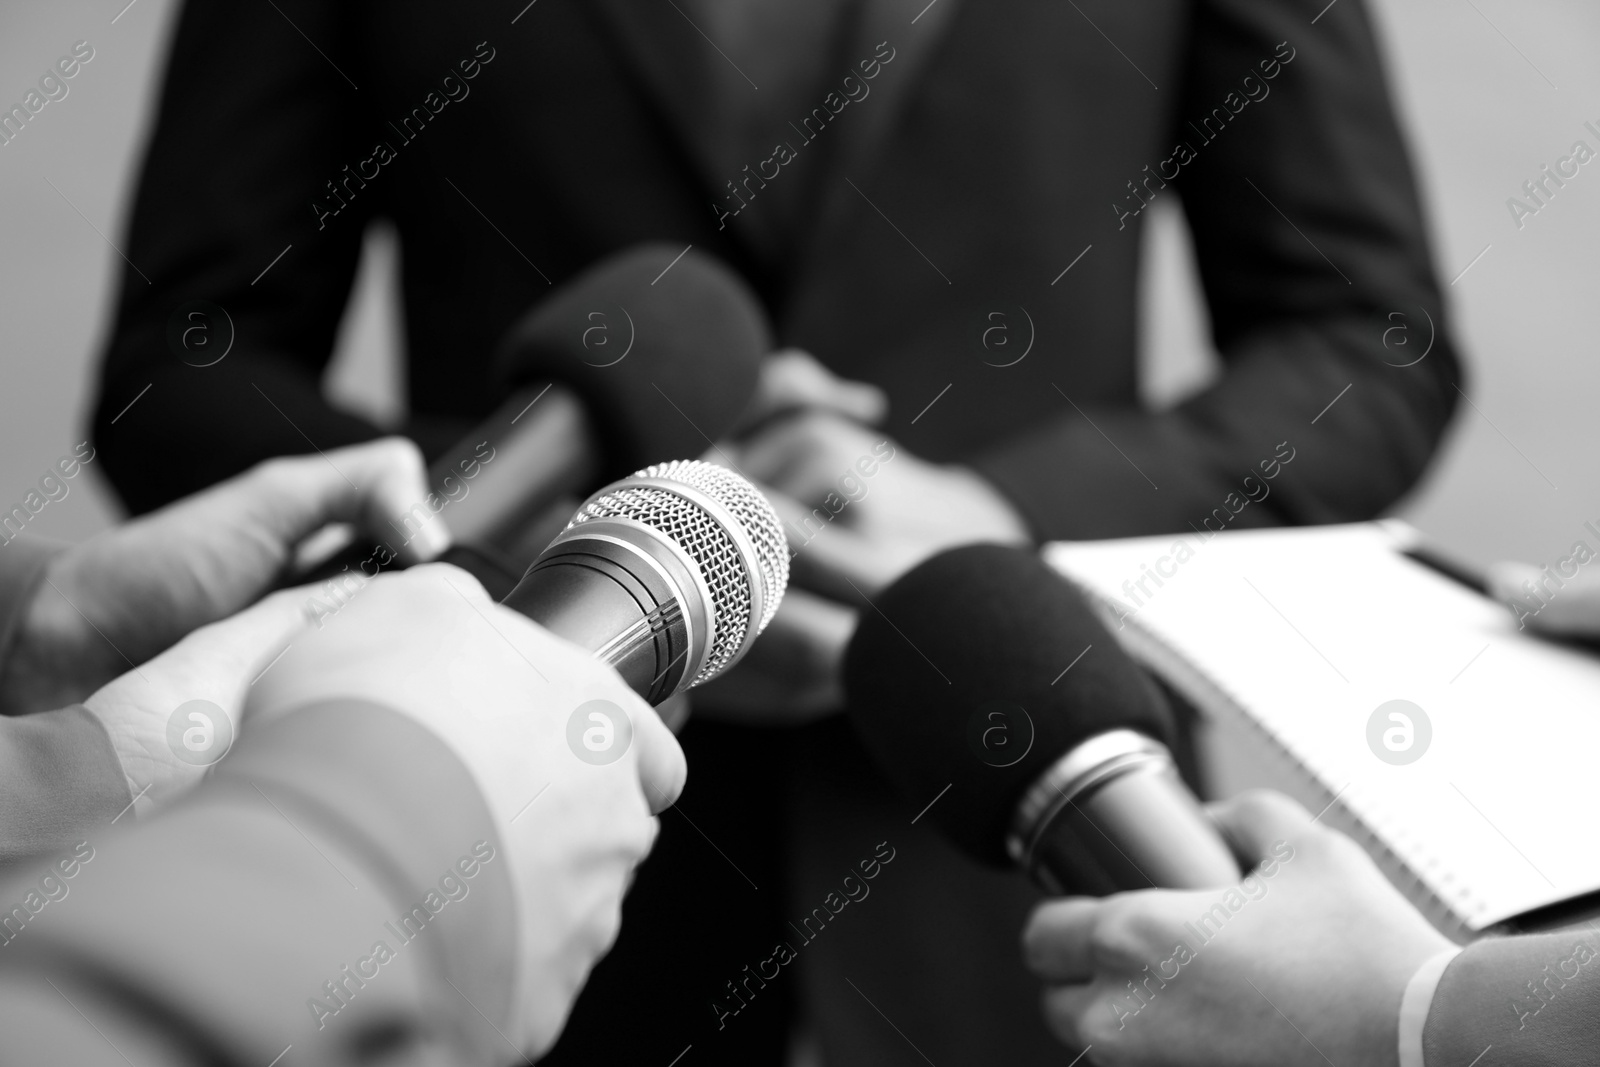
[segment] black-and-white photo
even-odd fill
[[[61,0],[0,11],[0,1064],[265,1067],[1526,1067],[1600,1064],[1600,859],[1586,821],[1600,748],[1600,362],[1591,357],[1600,232],[1600,8],[1535,0]]]

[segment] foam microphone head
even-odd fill
[[[760,362],[773,345],[764,313],[751,288],[714,257],[679,247],[650,243],[597,262],[544,299],[507,333],[495,356],[496,384],[507,389],[554,380],[579,393],[602,451],[601,471],[613,474],[644,466],[662,456],[697,454],[734,424],[755,391]]]
[[[907,573],[875,599],[876,611],[865,612],[845,656],[844,678],[849,718],[879,767],[916,803],[927,803],[949,786],[927,816],[968,853],[992,865],[1008,865],[1006,837],[1025,792],[1064,755],[1091,737],[1123,728],[1166,742],[1173,732],[1172,713],[1152,681],[1124,652],[1084,597],[1031,550],[978,544],[943,552]]]

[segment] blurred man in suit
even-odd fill
[[[304,635],[245,696],[243,736],[201,787],[171,810],[123,835],[106,825],[87,826],[72,853],[0,884],[0,901],[16,905],[0,924],[0,1014],[8,1064],[263,1064],[284,1059],[300,1064],[500,1064],[540,1053],[552,1043],[586,974],[616,935],[622,893],[657,833],[654,814],[670,804],[685,780],[683,755],[656,713],[592,656],[491,600],[470,574],[432,564],[374,580],[320,630]],[[599,766],[574,756],[565,737],[571,712],[605,699],[634,724],[629,747],[615,761]]]
[[[782,1058],[797,984],[833,1064],[922,1062],[885,1017],[937,1061],[1053,1063],[1060,1053],[1025,1005],[1033,985],[1008,945],[1035,898],[1022,884],[973,869],[936,839],[886,787],[837,718],[837,658],[861,602],[927,553],[965,541],[1069,538],[1367,518],[1389,505],[1419,477],[1452,411],[1458,367],[1443,331],[1424,360],[1399,367],[1382,342],[1394,319],[1445,321],[1411,177],[1366,12],[1359,0],[1161,0],[1156,4],[846,0],[812,3],[467,2],[451,6],[293,1],[243,7],[193,0],[181,17],[126,248],[146,277],[128,274],[102,375],[95,431],[108,473],[132,508],[142,511],[272,454],[363,440],[378,428],[324,401],[319,387],[370,220],[392,219],[402,242],[410,412],[403,430],[433,456],[497,403],[488,363],[497,338],[542,293],[601,257],[646,240],[678,241],[732,263],[762,295],[780,343],[808,350],[836,374],[877,385],[890,401],[880,429],[821,412],[767,421],[725,454],[765,484],[793,527],[797,586],[751,658],[701,697],[685,739],[698,779],[630,900],[630,930],[581,1003],[556,1059],[670,1059],[692,1042],[699,1062],[772,1063]],[[1146,207],[1181,195],[1225,372],[1215,385],[1167,413],[1139,406],[1134,291]],[[896,877],[799,956],[799,981],[740,978],[874,841],[899,846]],[[225,310],[236,340],[222,362],[192,367],[168,348],[169,328],[200,304]],[[1296,449],[1293,471],[1247,507],[1239,482],[1282,447]],[[783,733],[759,727],[811,718],[815,724]],[[111,425],[133,394],[154,382],[144,400]],[[622,1004],[636,1025],[612,1024]]]
[[[1215,807],[1214,814],[1250,873],[1239,888],[1226,891],[1142,891],[1101,899],[1062,899],[1040,906],[1027,927],[1023,946],[1029,965],[1050,985],[1043,1003],[1047,1021],[1073,1054],[1085,1047],[1088,1062],[1143,1067],[1298,1067],[1331,1063],[1391,1067],[1441,1067],[1491,1062],[1577,1067],[1594,1062],[1600,1042],[1600,943],[1593,922],[1569,931],[1479,940],[1461,950],[1440,934],[1397,891],[1351,838],[1312,823],[1309,813],[1281,795],[1258,792]],[[1227,926],[1199,932],[1194,923],[1226,897]]]

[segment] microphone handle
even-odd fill
[[[1187,889],[1218,888],[1236,884],[1243,874],[1224,838],[1180,776],[1165,746],[1131,731],[1117,729],[1090,739],[1068,753],[1032,787],[1020,806],[1008,844],[1011,853],[1047,892],[1097,895],[1148,888]]]
[[[580,495],[598,480],[601,453],[581,400],[569,387],[553,382],[518,390],[491,415],[429,466],[428,485],[443,502],[440,511],[467,568],[499,599],[516,583],[504,584],[497,572],[529,564],[570,517]],[[336,577],[346,570],[370,577],[380,570],[404,568],[391,547],[355,540],[305,573],[289,577],[285,585],[319,583]],[[404,540],[412,530],[396,529],[396,540]],[[451,563],[453,549],[440,558]],[[419,501],[417,506],[430,512],[427,502]]]
[[[712,608],[693,593],[694,580],[670,554],[649,551],[658,535],[640,528],[642,544],[611,536],[594,537],[581,530],[564,535],[551,544],[501,602],[584,649],[614,668],[628,685],[650,704],[658,706],[686,686],[699,668],[697,649],[704,652]]]
[[[603,452],[580,397],[566,385],[555,382],[519,389],[470,434],[429,466],[429,482],[434,490],[449,499],[443,488],[452,477],[467,489],[464,497],[447,503],[442,513],[455,540],[512,554],[525,543],[524,530],[557,502],[587,493],[599,480]],[[529,561],[545,546],[553,532],[534,545]],[[471,479],[462,476],[476,465],[478,470]],[[563,525],[573,510],[569,507],[561,517]],[[483,460],[485,447],[492,458]]]

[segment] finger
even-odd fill
[[[695,691],[696,715],[751,721],[752,713],[765,723],[801,723],[837,710],[844,703],[841,676],[843,655],[859,618],[855,610],[790,586],[772,621],[744,659],[730,671]]]
[[[310,629],[312,617],[308,606],[317,589],[312,585],[277,591],[229,618],[201,627],[151,662],[157,672],[178,663],[195,665],[199,670],[182,672],[195,679],[193,697],[217,701],[237,727],[244,697],[249,688],[275,665],[292,642]]]
[[[835,508],[840,507],[852,485],[857,482],[856,463],[863,457],[871,458],[873,445],[870,436],[861,428],[830,414],[806,412],[775,421],[743,443],[739,468],[746,477],[766,483],[813,507],[829,502]]]
[[[652,815],[658,815],[677,802],[686,782],[687,774],[686,759],[677,739],[665,725],[656,711],[639,701],[631,714],[634,724],[634,741],[638,751],[638,771],[642,789]]]
[[[1580,568],[1571,576],[1560,574],[1560,567],[1540,569],[1528,563],[1505,561],[1491,565],[1485,572],[1485,580],[1491,595],[1512,610],[1521,625],[1541,632],[1573,635],[1600,634],[1600,571]]]
[[[791,583],[845,604],[864,608],[882,591],[896,571],[885,546],[848,528],[835,525],[819,531],[795,549],[791,561]]]
[[[768,628],[758,640],[766,643],[774,658],[780,658],[784,670],[797,679],[806,679],[814,684],[817,679],[837,680],[846,648],[858,622],[858,614],[853,608],[803,590],[790,588]]]
[[[810,589],[844,603],[864,605],[882,583],[879,577],[884,571],[876,544],[862,537],[848,527],[837,524],[826,507],[808,508],[787,494],[761,485],[762,490],[778,515],[792,552],[790,563],[792,585]]]
[[[681,733],[692,712],[692,702],[688,692],[684,691],[673,695],[656,707],[657,714],[670,731],[676,736]]]
[[[834,411],[848,418],[870,425],[878,424],[886,416],[888,407],[887,396],[881,388],[871,384],[842,378],[834,374],[803,349],[791,348],[777,351],[770,355],[763,367],[755,408],[764,415],[791,407],[816,407]]]
[[[1253,867],[1271,857],[1274,844],[1284,841],[1302,838],[1312,826],[1310,813],[1295,801],[1280,793],[1266,790],[1252,790],[1226,801],[1208,806],[1209,812],[1237,856],[1246,867]]]
[[[1085,1024],[1090,1014],[1101,1002],[1101,992],[1097,986],[1082,984],[1047,987],[1042,997],[1043,1012],[1047,1026],[1056,1037],[1069,1048],[1076,1048],[1087,1043],[1083,1036],[1087,1028]]]
[[[1089,982],[1094,976],[1093,954],[1091,948],[1091,937],[1104,912],[1104,902],[1088,898],[1069,898],[1047,902],[1036,908],[1023,932],[1022,939],[1024,959],[1029,969],[1048,982]]]
[[[424,463],[416,446],[404,438],[391,437],[318,455],[270,460],[216,490],[228,494],[218,501],[242,510],[248,520],[258,523],[286,546],[293,546],[330,523],[351,522],[362,535],[387,543],[408,563],[435,558],[451,542],[447,528],[426,502],[429,494]]]
[[[496,612],[502,612],[514,618],[526,621],[525,617],[511,609],[498,605],[488,593],[478,578],[466,570],[449,563],[429,563],[385,576],[389,580],[447,587],[466,599],[470,605],[480,608],[491,608]]]

